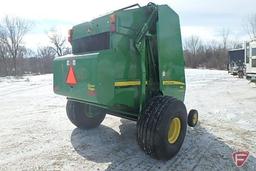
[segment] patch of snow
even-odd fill
[[[13,77],[0,77],[0,131],[0,170],[238,170],[232,160],[232,153],[238,150],[247,150],[251,153],[247,163],[240,170],[256,170],[256,89],[254,85],[250,85],[247,80],[228,75],[226,71],[195,69],[186,69],[186,81],[187,87],[185,101],[188,110],[194,108],[199,111],[199,124],[194,128],[188,128],[187,134],[183,145],[177,156],[170,160],[165,162],[155,160],[146,155],[138,146],[136,140],[136,123],[134,122],[108,115],[105,119],[100,127],[96,129],[85,131],[75,128],[66,117],[65,110],[66,98],[53,93],[52,86],[52,74],[45,75],[27,76],[18,79]]]

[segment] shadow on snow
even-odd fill
[[[236,167],[232,159],[232,153],[235,151],[227,145],[219,138],[210,133],[198,124],[196,128],[188,128],[186,137],[181,149],[175,157],[168,161],[159,161],[151,158],[142,151],[137,144],[136,139],[136,122],[123,119],[121,119],[122,124],[119,126],[120,134],[111,128],[101,125],[97,129],[89,130],[74,129],[71,136],[71,143],[78,154],[82,156],[87,160],[93,161],[99,163],[111,163],[107,170],[159,170],[157,169],[166,170],[256,170],[256,159],[251,155],[244,166],[241,169]]]

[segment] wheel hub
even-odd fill
[[[194,114],[192,118],[192,121],[194,125],[197,123],[198,119],[198,115],[196,114]]]
[[[174,144],[177,140],[180,134],[181,128],[181,122],[179,118],[177,117],[176,117],[172,119],[169,126],[168,137],[168,142],[172,144]]]

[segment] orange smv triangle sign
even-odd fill
[[[69,69],[66,81],[66,83],[70,85],[71,86],[73,86],[77,84],[76,76],[75,75],[74,69],[71,65],[69,68]]]

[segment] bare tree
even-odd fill
[[[254,15],[249,16],[245,24],[245,29],[248,34],[250,37],[251,38],[256,38],[256,14],[252,14]]]
[[[199,50],[200,48],[202,43],[201,42],[200,38],[198,36],[194,36],[194,35],[190,37],[185,41],[185,51],[186,65],[190,67],[194,68],[198,67],[197,62],[198,58],[197,57],[198,52],[199,54]]]
[[[66,38],[59,33],[56,29],[51,29],[49,33],[48,34],[49,39],[53,46],[53,48],[58,56],[60,56],[64,55],[65,50],[66,48],[65,44],[66,42]]]
[[[242,42],[237,41],[233,40],[231,40],[229,44],[231,49],[238,49],[243,48]]]
[[[201,42],[199,37],[193,36],[186,40],[185,42],[185,46],[184,55],[187,68],[188,67],[195,68],[199,67],[208,68],[222,69],[226,69],[227,59],[227,49],[223,48],[223,43],[213,40],[214,41],[208,41],[208,43],[203,43]],[[228,41],[226,34],[223,42],[225,42],[226,42],[226,46],[225,43],[224,43],[224,47],[230,46],[229,45]]]
[[[193,55],[194,56],[196,55],[197,51],[199,48],[201,44],[201,41],[199,37],[197,36],[192,36],[186,40],[185,43],[185,49],[191,52]]]
[[[37,50],[37,56],[40,58],[45,58],[49,57],[53,58],[54,57],[56,53],[54,49],[51,47],[48,46],[44,47],[39,47]]]
[[[9,74],[9,60],[8,55],[7,48],[4,44],[0,44],[0,75],[5,76]]]
[[[223,49],[226,50],[227,49],[228,39],[230,34],[230,30],[228,29],[223,28],[220,32],[221,38],[222,36],[223,45]]]
[[[39,47],[37,50],[37,57],[40,58],[41,64],[41,65],[40,69],[41,73],[51,73],[52,71],[52,65],[54,57],[56,53],[54,49],[51,47],[48,46],[44,47]]]
[[[23,47],[23,39],[25,35],[29,30],[31,26],[31,24],[27,21],[23,19],[15,17],[10,17],[6,16],[2,21],[0,24],[0,43],[4,45],[7,49],[8,53],[12,59],[13,69],[14,75],[17,75],[17,58]]]

